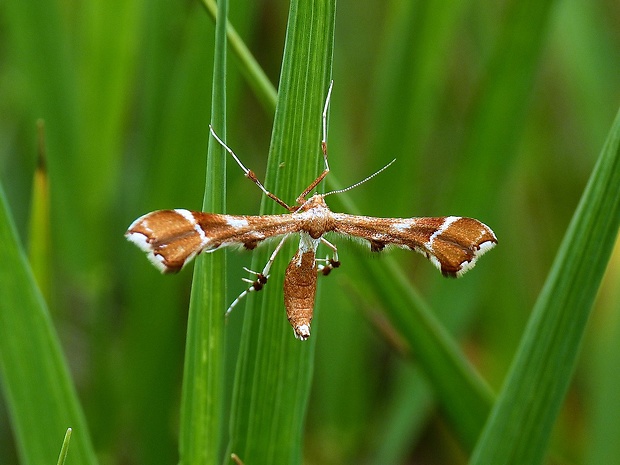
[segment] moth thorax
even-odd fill
[[[316,194],[303,205],[297,213],[301,224],[301,230],[309,235],[313,239],[318,239],[324,234],[333,230],[334,228],[333,220],[331,217],[331,211],[320,194]]]
[[[312,319],[316,292],[317,272],[315,258],[315,253],[313,249],[304,251],[298,251],[292,259],[286,270],[284,281],[284,301],[288,319],[295,333],[295,337],[301,340],[306,340],[310,335],[310,327]]]

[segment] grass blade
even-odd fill
[[[233,52],[239,63],[239,67],[247,82],[266,110],[271,113],[275,107],[277,98],[277,94],[273,85],[250,51],[229,21],[227,19],[226,33]],[[211,0],[200,0],[211,17],[215,20],[217,16],[217,5],[215,1]]]
[[[0,379],[11,417],[21,459],[25,463],[52,463],[58,452],[58,441],[68,426],[75,431],[71,454],[67,460],[67,464],[92,464],[96,462],[86,423],[46,305],[36,284],[33,275],[17,237],[16,231],[9,213],[3,190],[0,185],[0,261],[2,265],[0,269],[0,367]]]
[[[57,465],[64,465],[64,464],[66,460],[69,448],[72,431],[72,429],[68,428],[65,434],[57,463]]]
[[[593,303],[615,242],[620,224],[620,114],[619,112],[562,243],[544,287],[539,296],[509,373],[471,459],[471,464],[536,464],[542,462],[551,431],[570,381],[583,334]]]
[[[229,452],[237,454],[245,463],[263,464],[282,463],[292,464],[301,462],[302,429],[310,386],[315,339],[302,343],[294,338],[285,316],[281,289],[284,263],[292,256],[294,244],[292,242],[280,252],[278,261],[272,270],[269,284],[259,296],[250,295],[245,310],[243,331],[234,389]],[[335,2],[322,0],[296,1],[291,2],[276,114],[265,183],[268,189],[289,203],[318,175],[320,162],[321,115],[331,74]],[[280,213],[282,209],[269,199],[263,199],[261,213]],[[262,269],[267,259],[267,251],[254,254],[253,269]]]
[[[221,461],[224,390],[224,310],[226,306],[225,280],[226,266],[226,253],[217,253],[198,259],[195,267],[190,300],[181,416],[180,463],[195,464],[212,464]],[[211,123],[220,137],[225,137],[226,103],[226,21],[217,21],[216,26]],[[207,156],[206,181],[203,211],[225,212],[225,187],[226,153],[214,139],[210,137]],[[227,18],[228,0],[221,0],[218,4],[218,17]]]

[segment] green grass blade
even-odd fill
[[[536,303],[521,343],[497,401],[471,459],[471,464],[536,464],[542,462],[552,428],[569,384],[586,324],[620,227],[620,114],[619,112],[561,245],[549,275]]]
[[[210,122],[214,42],[214,27],[197,4],[191,13],[175,3],[161,2],[148,5],[148,16],[140,52],[146,58],[135,103],[140,129],[126,159],[132,161],[125,165],[118,204],[122,209],[114,227],[119,230],[139,215],[155,209],[180,207],[200,210],[205,188],[205,163]],[[120,358],[122,375],[114,378],[122,380],[123,402],[117,405],[126,419],[124,434],[128,431],[135,443],[132,453],[135,463],[174,463],[179,458],[179,437],[167,426],[172,418],[179,418],[179,402],[187,325],[187,298],[191,286],[192,264],[177,276],[162,276],[127,243],[119,245],[127,254],[128,261],[123,268],[126,272],[119,280],[125,293],[127,309],[121,334],[117,334],[124,356]],[[180,22],[173,39],[168,33],[170,20]],[[155,385],[158,389],[144,389]],[[107,422],[113,415],[103,418]]]
[[[292,239],[290,244],[282,250],[272,271],[269,283],[259,295],[250,295],[245,310],[235,309],[236,314],[244,311],[244,324],[234,389],[229,452],[237,454],[245,463],[262,464],[284,463],[292,464],[301,462],[302,431],[311,380],[315,336],[305,343],[296,340],[287,321],[284,309],[282,291],[283,271],[297,244]],[[331,74],[335,2],[322,0],[302,1],[291,1],[277,106],[265,184],[268,189],[290,204],[316,176],[320,168],[321,115]],[[268,257],[268,250],[264,250],[254,254],[253,269],[262,269]],[[262,213],[281,213],[283,209],[268,199],[263,199]]]
[[[72,429],[68,428],[65,434],[57,463],[59,465],[64,465],[66,460],[69,448],[72,431]]]
[[[0,185],[0,263],[0,336],[0,378],[10,414],[21,460],[26,464],[52,463],[57,456],[59,440],[68,427],[72,427],[75,433],[71,452],[67,464],[92,464],[96,462],[86,423],[56,334],[45,303],[36,284],[9,213],[3,190]]]
[[[213,464],[221,461],[224,391],[224,310],[226,306],[225,278],[226,266],[226,253],[216,253],[198,258],[194,271],[190,303],[181,413],[180,452],[180,464]],[[226,21],[216,22],[211,123],[219,136],[225,138],[226,100]],[[226,151],[210,136],[207,159],[205,195],[203,202],[203,211],[225,212]],[[227,18],[228,0],[221,0],[218,4],[218,17]]]
[[[271,113],[275,107],[277,98],[277,93],[273,85],[250,51],[229,21],[227,20],[226,32],[232,50],[239,63],[239,68],[246,81],[263,105],[265,109]],[[202,0],[201,2],[211,17],[215,20],[217,16],[217,5],[215,1],[211,0]]]

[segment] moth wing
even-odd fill
[[[296,224],[291,215],[239,216],[206,213],[180,209],[155,211],[142,216],[132,223],[125,234],[126,238],[146,252],[150,261],[163,273],[175,273],[179,271],[198,254],[204,251],[211,252],[230,245],[239,245],[251,250],[264,240],[295,231]]]
[[[400,219],[370,217],[342,214],[334,214],[335,232],[359,238],[368,242],[372,251],[381,251],[387,246],[396,246],[416,251],[424,255],[446,276],[459,277],[474,266],[478,258],[497,244],[497,238],[490,228],[476,219],[456,216]]]

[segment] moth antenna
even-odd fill
[[[366,182],[373,178],[385,170],[393,164],[396,160],[396,158],[386,165],[379,170],[369,176],[358,182],[344,189],[334,190],[324,194],[323,193],[323,197],[333,194],[343,193],[353,189]]]

